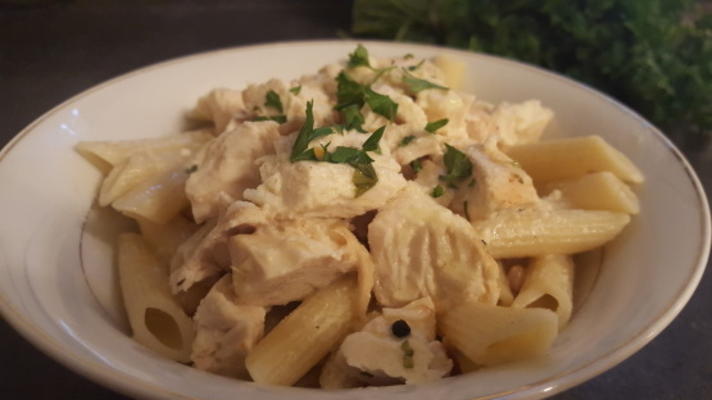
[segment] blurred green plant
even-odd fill
[[[707,6],[691,0],[506,0],[355,0],[352,32],[359,37],[372,37],[439,44],[509,57],[543,66],[589,84],[612,95],[641,113],[669,134],[709,138],[712,127],[712,17]]]

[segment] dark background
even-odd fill
[[[273,41],[331,38],[349,30],[351,1],[334,0],[312,1],[268,0],[156,1],[106,0],[44,1],[40,0],[0,0],[0,147],[41,114],[66,99],[98,83],[145,65],[175,57],[218,48]],[[693,298],[677,319],[655,340],[632,357],[613,369],[590,381],[554,397],[559,400],[592,399],[712,399],[712,276],[707,272]],[[109,400],[125,398],[77,375],[37,351],[4,322],[0,320],[0,399],[40,399]],[[709,194],[712,187],[712,145],[678,143],[697,171]]]

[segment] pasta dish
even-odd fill
[[[492,104],[460,90],[465,73],[463,64],[447,57],[421,59],[410,54],[392,58],[375,58],[359,45],[346,59],[288,83],[277,79],[239,89],[216,88],[201,98],[187,116],[202,128],[161,138],[110,142],[79,142],[77,150],[105,173],[97,198],[98,206],[111,208],[136,222],[136,230],[119,235],[117,243],[119,281],[133,339],[164,356],[212,373],[265,384],[334,388],[424,383],[498,364],[545,355],[572,315],[575,268],[572,255],[597,249],[618,235],[640,209],[631,186],[644,182],[641,172],[627,157],[597,136],[539,140],[555,114],[538,100]]]

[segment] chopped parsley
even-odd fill
[[[441,119],[439,120],[427,123],[424,129],[428,132],[430,133],[434,133],[439,129],[443,127],[448,124],[449,120],[450,119]]]
[[[415,140],[417,138],[413,135],[409,135],[405,137],[400,141],[399,146],[400,147],[406,146]]]
[[[301,89],[301,85],[295,87],[293,87],[288,90],[295,95],[298,95],[300,93]]]
[[[326,136],[334,131],[329,127],[325,127],[314,129],[313,106],[313,101],[308,101],[306,109],[306,116],[305,121],[296,138],[290,157],[290,161],[293,162],[305,160],[315,160],[317,159],[313,149],[308,149],[308,144],[315,139],[322,136]]]
[[[355,197],[358,197],[374,186],[379,181],[376,172],[372,164],[374,160],[366,153],[370,151],[379,152],[379,143],[385,131],[385,126],[378,129],[364,142],[361,149],[345,146],[339,146],[330,153],[328,149],[329,144],[323,145],[316,150],[308,147],[309,143],[315,139],[335,132],[333,127],[322,127],[314,130],[313,107],[313,102],[309,101],[307,105],[305,122],[299,132],[294,144],[290,158],[290,162],[305,161],[319,161],[337,164],[347,164],[354,168],[352,180],[356,188]]]
[[[362,125],[365,121],[364,117],[360,111],[360,106],[356,104],[351,104],[341,110],[344,122],[343,127],[348,130],[356,130],[362,133],[366,133],[366,131],[362,129]]]
[[[273,90],[269,90],[266,95],[265,105],[266,107],[270,107],[276,110],[280,113],[283,113],[283,106],[280,98],[278,94]]]
[[[362,106],[366,104],[375,112],[383,116],[392,121],[395,117],[397,111],[398,105],[387,96],[376,92],[371,89],[369,85],[363,85],[353,80],[343,71],[337,77],[337,104],[334,109],[341,112],[347,129],[356,129],[362,132],[366,132],[362,129],[364,118],[360,111]]]
[[[364,143],[362,147],[364,151],[379,151],[379,143],[385,131],[386,126],[382,126],[375,131]]]
[[[449,88],[439,85],[423,79],[417,78],[404,69],[403,72],[403,82],[412,93],[416,94],[423,90],[430,89],[434,89],[449,90]]]
[[[385,117],[390,121],[394,121],[398,108],[398,104],[396,103],[387,96],[373,91],[370,87],[366,87],[364,91],[365,94],[364,99],[365,101],[373,111]]]
[[[369,57],[367,49],[363,45],[359,44],[356,49],[353,53],[349,54],[349,59],[347,63],[347,68],[354,68],[360,66],[365,66],[370,68]]]
[[[410,369],[414,368],[414,350],[410,345],[408,340],[404,340],[401,344],[401,349],[403,353],[403,368]]]
[[[445,192],[445,189],[440,185],[438,185],[434,187],[431,193],[431,195],[433,198],[437,198],[442,196]]]
[[[413,172],[418,173],[423,167],[420,159],[416,159],[416,160],[411,161],[409,165],[413,171]]]
[[[274,121],[281,124],[286,123],[287,119],[288,118],[284,115],[277,115],[273,116],[258,116],[251,119],[251,121]]]
[[[189,167],[185,169],[185,173],[190,175],[198,170],[198,166],[194,164]]]
[[[446,144],[446,152],[443,159],[446,169],[446,175],[441,175],[439,178],[453,188],[456,188],[459,183],[472,175],[472,164],[466,155],[454,147]]]

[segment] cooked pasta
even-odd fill
[[[453,374],[471,373],[490,365],[545,355],[561,329],[575,319],[575,305],[590,290],[596,270],[587,268],[580,279],[573,260],[597,260],[573,255],[598,249],[617,236],[640,210],[631,184],[640,184],[644,178],[632,162],[598,136],[540,141],[555,113],[537,100],[493,105],[459,90],[467,78],[463,64],[446,56],[424,61],[411,55],[379,59],[359,45],[346,60],[287,83],[277,79],[239,89],[217,88],[199,99],[188,117],[209,127],[156,139],[79,143],[76,149],[105,174],[96,202],[136,221],[141,233],[123,233],[118,242],[120,286],[135,341],[162,355],[212,373],[272,385],[320,386],[329,389],[431,382]]]

